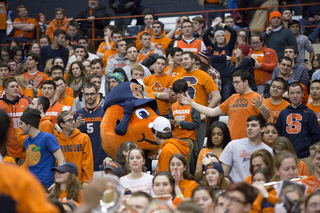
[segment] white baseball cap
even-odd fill
[[[148,127],[150,128],[154,128],[157,132],[167,133],[171,132],[171,127],[170,121],[167,118],[160,116],[156,118],[153,122],[149,123]],[[170,130],[164,130],[165,128],[169,128]]]

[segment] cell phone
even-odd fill
[[[304,59],[304,63],[308,63],[308,59]]]
[[[83,113],[82,115],[80,112],[79,117],[83,118]]]
[[[214,154],[211,152],[207,152],[206,155],[206,157],[214,157]]]

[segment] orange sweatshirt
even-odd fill
[[[93,176],[93,156],[91,143],[90,139],[88,135],[80,132],[80,130],[76,128],[70,137],[68,138],[63,134],[63,130],[57,137],[58,141],[60,145],[66,161],[71,162],[77,165],[78,169],[78,178],[81,183],[90,181]]]
[[[67,18],[65,15],[64,18],[61,22],[60,19],[58,22],[56,18],[51,21],[46,31],[46,36],[47,34],[50,38],[52,42],[53,40],[54,35],[53,35],[55,30],[57,29],[61,29],[65,31],[67,34],[67,25],[68,23]]]
[[[157,172],[165,171],[169,171],[169,162],[170,158],[173,154],[180,153],[184,155],[187,159],[188,151],[189,151],[188,144],[185,142],[175,138],[170,138],[163,142],[159,149],[159,154],[160,152],[158,159],[158,168]]]

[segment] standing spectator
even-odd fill
[[[96,55],[97,55],[102,59],[104,55],[105,52],[111,48],[114,44],[111,38],[111,35],[113,31],[117,30],[117,28],[115,26],[111,25],[106,25],[103,30],[104,34],[104,41],[100,43],[100,44],[97,50]]]
[[[299,19],[299,22],[302,28],[302,31],[304,35],[306,31],[306,29],[314,29],[314,31],[307,37],[311,40],[312,44],[316,39],[318,36],[319,38],[320,27],[310,27],[306,28],[306,26],[311,25],[320,25],[320,5],[318,4],[316,5],[309,6],[305,15],[306,16],[301,19]],[[311,3],[319,3],[319,0],[315,0]]]
[[[67,34],[70,35],[71,38],[70,41],[72,44],[72,45],[76,45],[78,39],[81,35],[79,31],[79,25],[77,21],[73,20],[69,21],[68,20],[67,29]]]
[[[184,69],[182,65],[182,55],[181,55],[183,51],[181,48],[175,47],[171,49],[169,54],[168,57],[169,60],[168,65],[164,71],[168,74],[174,76],[175,76],[184,71]]]
[[[74,118],[76,121],[76,127],[83,133],[87,134],[89,137],[91,142],[93,154],[93,170],[94,170],[93,174],[94,178],[103,177],[99,167],[101,165],[103,165],[103,160],[108,156],[103,149],[101,143],[100,128],[101,120],[105,113],[103,109],[97,102],[97,98],[99,94],[96,86],[92,83],[86,83],[83,88],[84,92],[83,93],[84,100],[85,98],[86,106],[79,110],[74,113]]]
[[[287,88],[289,99],[291,103],[288,107],[280,112],[277,122],[277,126],[280,128],[281,135],[286,137],[290,140],[299,159],[303,161],[308,165],[311,164],[308,162],[309,152],[309,147],[313,144],[317,143],[320,139],[318,121],[317,123],[317,118],[314,112],[302,103],[303,91],[302,87],[299,83],[295,82],[290,84],[289,84]]]
[[[43,13],[39,13],[37,17],[38,24],[39,30],[40,37],[41,36],[45,35],[47,29],[49,25],[49,23],[45,23],[46,19],[45,15]]]
[[[115,45],[116,45],[117,41],[122,40],[123,40],[122,36],[120,31],[116,30],[113,30],[111,34],[111,41],[114,43],[111,46],[111,48],[105,52],[103,57],[102,60],[104,64],[104,69],[107,65],[108,61],[115,57],[118,52]]]
[[[206,49],[206,47],[204,43],[199,39],[194,38],[193,35],[193,24],[191,21],[187,20],[181,23],[181,29],[182,27],[181,33],[182,31],[183,38],[174,45],[174,47],[178,47],[180,48],[184,51],[189,51],[193,53],[193,54],[197,54],[198,52],[205,51]]]
[[[82,88],[83,85],[85,84],[87,76],[87,73],[84,67],[81,62],[77,61],[74,61],[70,66],[67,76],[66,81],[67,85],[73,89],[74,93],[74,97],[77,97],[80,92],[81,92]]]
[[[317,80],[312,81],[310,89],[310,93],[312,100],[307,106],[310,109],[315,113],[317,117],[318,123],[320,123],[320,81],[319,79],[315,79]]]
[[[4,44],[6,40],[6,30],[7,26],[6,22],[7,18],[7,11],[6,7],[7,1],[5,0],[1,0],[0,3],[0,9],[1,7],[0,14],[0,21],[1,19],[0,24],[0,44]]]
[[[18,164],[21,164],[22,152],[22,148],[17,144],[16,139],[15,133],[18,127],[20,118],[22,114],[24,107],[25,107],[29,104],[27,100],[19,97],[18,93],[19,89],[18,88],[18,84],[15,78],[11,77],[7,77],[3,82],[3,86],[6,96],[0,100],[0,109],[4,110],[8,115],[10,118],[10,124],[8,129],[9,133],[8,142],[6,146],[7,150],[9,156],[13,157]]]
[[[145,26],[144,31],[142,31],[137,34],[136,41],[136,46],[139,51],[142,49],[142,45],[140,39],[141,39],[141,35],[145,32],[149,33],[152,37],[153,34],[152,29],[152,25],[156,19],[153,13],[148,13],[144,15],[144,23],[146,27]]]
[[[283,23],[284,28],[289,29],[289,25],[288,27],[290,21],[292,20],[292,13],[290,9],[284,8],[283,13],[282,11]]]
[[[49,36],[45,35],[41,35],[43,36],[40,36],[39,42],[40,46],[40,50],[43,46],[45,46],[51,45],[51,38],[50,40]]]
[[[99,88],[98,93],[101,93],[104,98],[106,97],[108,93],[108,89],[105,87],[109,87],[108,84],[107,80],[104,74],[103,73],[103,64],[102,60],[98,59],[95,59],[91,61],[90,65],[92,73],[98,75],[101,79],[101,86]],[[87,81],[88,83],[88,80]]]
[[[176,138],[173,138],[171,130],[171,125],[169,120],[161,116],[156,118],[153,122],[149,123],[149,128],[151,128],[151,130],[158,145],[159,144],[160,145],[159,149],[157,173],[164,171],[169,171],[169,162],[172,155],[177,153],[181,153],[186,158],[188,154],[189,149],[187,143]]]
[[[34,30],[37,25],[36,20],[33,18],[29,18],[28,15],[28,11],[26,6],[25,5],[21,5],[17,8],[17,12],[19,16],[19,18],[16,18],[13,23],[13,27],[15,30],[14,36],[13,39],[17,39],[20,43],[32,42],[34,35]]]
[[[41,112],[36,109],[31,109],[21,115],[19,126],[21,129],[23,135],[30,135],[25,140],[24,145],[27,154],[28,166],[29,171],[33,173],[38,178],[45,188],[49,188],[54,182],[54,172],[50,169],[55,166],[57,161],[59,165],[65,162],[60,146],[57,140],[53,134],[43,132],[39,130],[39,125],[41,117]]]
[[[153,75],[145,77],[143,80],[145,85],[151,87],[152,89],[157,102],[159,111],[159,115],[163,116],[168,117],[170,105],[171,105],[169,101],[169,86],[171,86],[173,82],[173,77],[165,73],[164,71],[166,64],[166,60],[163,56],[159,56],[156,61],[155,66],[155,72]]]
[[[202,36],[205,31],[206,26],[205,23],[205,19],[199,16],[192,18],[193,28],[193,33],[195,33],[199,36],[194,36],[198,39],[202,40]]]
[[[66,161],[71,162],[77,165],[78,169],[78,178],[81,183],[87,182],[91,180],[93,176],[93,167],[94,163],[93,158],[92,148],[90,139],[88,135],[84,133],[81,133],[79,129],[75,128],[75,120],[71,112],[67,111],[63,111],[58,115],[57,122],[59,126],[60,126],[62,130],[57,138],[60,145]]]
[[[226,62],[226,56],[231,56],[235,44],[236,38],[236,32],[233,28],[221,23],[223,19],[219,18],[216,18],[213,25],[207,29],[203,36],[203,40],[205,45],[212,48],[212,50],[210,50],[211,66],[219,71],[221,76],[222,86],[221,92],[222,102],[228,99],[232,94],[232,87],[231,74],[228,70]],[[212,43],[209,36],[214,28],[219,25],[231,33],[230,41],[227,44],[226,36],[225,32],[221,30],[214,32],[215,37],[215,41],[216,42]]]
[[[151,45],[155,47],[156,49],[160,50],[165,54],[169,44],[171,41],[171,39],[163,35],[164,28],[164,24],[163,23],[159,21],[155,21],[152,25],[152,28],[153,36],[151,39]]]
[[[279,11],[275,11],[271,13],[270,14],[269,20],[270,24],[270,28],[269,26],[266,31],[263,35],[265,38],[265,43],[267,47],[276,51],[278,58],[278,60],[283,57],[284,52],[284,48],[287,46],[292,46],[297,49],[297,42],[295,37],[293,33],[289,30],[284,28],[282,24],[282,16]]]
[[[115,17],[122,16],[131,16],[133,11],[136,7],[140,5],[141,1],[142,0],[120,0],[122,1],[116,0],[109,0],[109,4],[110,8],[112,8],[115,14]],[[116,18],[115,21],[115,26],[121,31],[126,29],[128,25],[130,25],[132,19],[131,17],[129,18]]]
[[[54,36],[53,43],[50,45],[42,47],[40,51],[40,62],[39,69],[42,73],[44,71],[45,65],[47,60],[57,57],[61,57],[63,59],[64,65],[65,67],[67,64],[67,63],[69,56],[69,50],[63,46],[65,42],[65,38],[66,32],[61,29],[58,29],[54,31]]]
[[[255,79],[254,79],[257,86],[258,92],[260,95],[263,92],[265,85],[267,81],[271,80],[273,70],[277,67],[278,63],[278,58],[276,52],[272,49],[266,47],[264,37],[260,33],[258,34],[253,34],[251,38],[251,44],[252,48],[250,48],[250,51],[248,55],[255,60],[254,67],[254,75]]]
[[[153,46],[151,44],[151,36],[149,33],[145,32],[143,32],[140,37],[140,42],[142,46],[142,48],[139,53],[137,61],[141,63],[152,54],[156,54],[158,56],[164,56],[162,50],[157,49]]]
[[[48,35],[52,41],[53,39],[53,35],[55,30],[57,29],[61,29],[67,32],[67,26],[68,22],[67,21],[67,16],[66,18],[64,9],[60,8],[56,8],[58,9],[55,9],[55,19],[52,20],[49,25],[46,31],[46,35]]]
[[[57,88],[56,89],[56,93],[54,99],[56,101],[57,101],[62,104],[71,108],[73,106],[74,98],[72,96],[68,96],[66,93],[66,87],[67,89],[65,78],[61,76],[59,76],[54,78],[53,79],[54,83],[55,83]]]
[[[298,47],[298,55],[296,59],[296,63],[303,65],[305,58],[305,51],[307,50],[309,53],[309,61],[312,61],[312,59],[314,55],[314,49],[309,39],[305,36],[300,34],[300,23],[296,20],[291,20],[288,25],[288,29],[289,29],[292,31],[296,38]],[[312,77],[312,74],[311,75]]]
[[[85,21],[80,21],[80,25],[79,29],[80,33],[90,39],[92,38],[92,22],[94,22],[95,37],[102,37],[103,35],[102,31],[101,30],[105,27],[103,26],[109,25],[109,21],[108,19],[104,19],[95,21],[94,19],[97,18],[102,18],[107,17],[110,15],[105,12],[106,7],[105,6],[100,4],[98,0],[88,0],[88,7],[84,10],[82,11],[73,18],[69,18],[68,21],[70,21],[76,19],[88,19]]]

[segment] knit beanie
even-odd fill
[[[269,22],[270,22],[272,18],[277,17],[279,17],[281,20],[282,22],[282,16],[280,12],[276,11],[270,13]]]
[[[110,78],[114,78],[115,80],[119,82],[119,84],[123,83],[125,78],[123,74],[119,72],[117,72],[113,73],[110,77]]]
[[[243,55],[247,56],[249,54],[250,48],[247,44],[239,44],[235,47],[241,49]]]
[[[22,117],[21,115],[20,120],[27,124],[29,124],[34,127],[38,129],[41,117],[41,114],[39,110],[35,109],[30,109],[30,110],[22,114]]]
[[[160,25],[162,29],[163,30],[164,30],[164,26],[163,22],[157,20],[153,22],[153,24],[157,23],[160,24]]]
[[[207,65],[208,65],[208,61],[209,59],[207,54],[206,53],[206,52],[201,51],[203,52],[199,52],[196,54],[200,57],[201,61],[202,62],[206,64]]]
[[[215,39],[217,35],[221,33],[226,37],[226,35],[224,31],[222,30],[217,30],[214,34]]]

